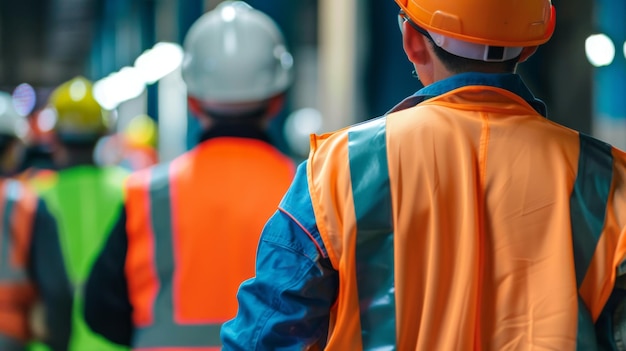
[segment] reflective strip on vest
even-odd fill
[[[2,211],[2,238],[0,238],[0,281],[9,281],[13,283],[21,283],[27,281],[26,268],[26,259],[28,248],[30,241],[30,227],[32,220],[32,213],[16,213],[16,204],[20,201],[27,201],[28,199],[24,197],[20,184],[16,181],[8,180],[4,185],[4,207]],[[23,218],[16,218],[17,215],[27,215]],[[30,204],[24,207],[29,208]]]
[[[571,223],[572,237],[577,285],[580,289],[592,259],[604,225],[607,203],[613,175],[613,159],[611,151],[612,146],[580,133],[580,147],[577,176],[570,199]],[[596,339],[593,320],[583,301],[579,297],[578,310],[578,321],[577,348],[581,350],[592,350],[588,347],[595,346]]]
[[[5,200],[2,215],[2,234],[0,240],[0,281],[9,281],[12,283],[21,283],[26,281],[27,277],[25,269],[25,265],[17,265],[14,259],[10,259],[19,253],[14,250],[19,249],[17,241],[21,239],[20,236],[30,234],[28,233],[15,233],[12,227],[15,220],[15,205],[20,199],[21,194],[20,189],[20,185],[14,181],[6,181],[4,196]],[[21,220],[30,220],[27,218],[21,218]]]
[[[348,150],[353,198],[357,223],[356,249],[355,253],[356,257],[357,285],[360,304],[360,319],[363,350],[385,350],[396,349],[396,327],[395,302],[393,221],[386,149],[385,118],[381,118],[373,123],[358,125],[348,131]]]
[[[24,341],[29,338],[28,317],[28,311],[35,298],[35,292],[27,273],[27,264],[30,248],[34,212],[36,208],[36,197],[31,193],[25,190],[19,182],[12,180],[5,180],[0,183],[2,203],[0,202],[2,217],[0,237],[0,285],[0,298],[8,308],[0,309],[0,332],[5,337],[0,339],[0,350],[22,350],[22,346],[17,345],[17,341]]]
[[[173,295],[172,277],[175,264],[173,254],[173,247],[172,236],[173,230],[171,221],[172,215],[169,181],[157,184],[152,180],[161,179],[169,172],[169,164],[157,166],[151,170],[149,189],[151,223],[154,236],[156,271],[160,287],[153,306],[153,321],[149,326],[136,328],[133,345],[134,349],[164,349],[171,348],[179,351],[181,347],[187,347],[194,350],[207,350],[211,347],[219,348],[221,344],[220,335],[221,323],[207,324],[182,325],[175,322],[173,310],[175,305]]]

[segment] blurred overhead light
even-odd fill
[[[302,108],[291,113],[286,119],[283,132],[286,140],[293,151],[301,157],[305,157],[309,153],[310,135],[321,132],[323,121],[321,112],[313,108]]]
[[[94,98],[101,104],[103,108],[111,110],[116,108],[121,103],[137,97],[142,94],[145,89],[145,82],[141,74],[133,67],[127,67],[121,69],[119,72],[115,72],[104,78],[94,83]]]
[[[606,66],[612,63],[615,55],[615,47],[613,42],[607,35],[603,34],[596,34],[588,37],[585,42],[585,49],[587,58],[592,65],[596,67]]]
[[[51,131],[54,127],[56,123],[57,119],[57,115],[55,110],[51,108],[47,108],[42,110],[36,118],[37,126],[41,132],[47,132]]]
[[[181,46],[175,43],[159,42],[151,49],[147,50],[134,61],[134,66],[147,84],[152,84],[173,71],[181,65],[183,58],[183,50]]]
[[[625,40],[623,47],[623,52],[625,59],[626,57],[626,42]]]
[[[26,116],[31,113],[36,103],[36,93],[33,87],[27,83],[22,83],[15,88],[12,94],[13,100],[13,104],[16,111],[22,116]]]

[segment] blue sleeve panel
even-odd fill
[[[125,209],[121,209],[120,215],[111,232],[104,247],[96,261],[89,276],[85,289],[84,316],[87,324],[92,330],[109,340],[120,345],[130,346],[133,331],[132,316],[132,307],[129,300],[125,272],[125,263],[128,245],[126,233],[126,220]]]
[[[241,284],[237,297],[239,305],[238,315],[222,327],[221,336],[224,350],[301,350],[308,346],[316,344],[324,347],[328,333],[330,309],[336,299],[338,286],[338,274],[332,267],[315,222],[306,174],[306,163],[302,163],[299,167],[292,185],[280,204],[279,209],[268,221],[262,233],[257,252],[256,271],[255,277]]]
[[[73,294],[71,285],[65,269],[56,222],[48,210],[44,202],[39,199],[34,220],[28,268],[29,273],[36,285],[39,296],[46,309],[45,322],[48,333],[47,338],[44,342],[54,351],[65,351],[68,347],[71,329]]]

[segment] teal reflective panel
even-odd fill
[[[12,218],[16,204],[20,201],[21,193],[21,185],[16,181],[10,180],[6,180],[3,185],[5,188],[5,193],[4,206],[2,216],[2,223],[0,237],[0,282],[4,282],[9,284],[20,283],[27,280],[26,267],[16,267],[11,261],[13,242]],[[25,345],[14,339],[0,334],[0,351],[21,351],[25,350]]]
[[[580,133],[580,151],[577,176],[570,200],[570,208],[573,248],[576,274],[577,286],[580,287],[584,279],[590,264],[604,225],[607,204],[613,173],[613,160],[610,145]],[[588,341],[597,339],[592,329],[587,327],[592,322],[586,307],[580,306],[583,302],[579,301],[578,336],[577,334],[578,350],[588,350]]]
[[[595,331],[595,327],[590,313],[587,307],[581,297],[579,295],[578,300],[578,318],[577,329],[578,327],[577,336],[577,350],[586,351],[594,351],[598,350],[598,343]]]
[[[161,164],[151,169],[150,198],[150,211],[154,236],[156,270],[160,288],[156,297],[153,309],[153,325],[136,329],[134,334],[133,347],[138,348],[179,347],[221,347],[220,335],[221,323],[184,325],[176,323],[174,318],[173,277],[175,265],[173,254],[173,245],[172,238],[173,230],[171,220],[172,216],[169,175],[169,164]]]
[[[8,281],[12,283],[27,281],[27,277],[25,267],[16,267],[11,261],[13,241],[12,217],[16,203],[20,200],[21,192],[21,187],[18,182],[11,180],[4,181],[5,193],[5,201],[2,216],[2,232],[0,236],[0,281]]]
[[[360,316],[363,350],[396,350],[395,286],[394,281],[394,235],[386,147],[386,118],[382,117],[375,120],[352,127],[348,133],[348,151],[353,197],[357,224],[356,251],[357,286],[360,303]]]

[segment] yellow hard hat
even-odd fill
[[[136,146],[146,146],[155,147],[157,140],[157,127],[155,122],[149,115],[141,114],[132,118],[124,129],[123,134],[127,142]]]
[[[68,141],[94,141],[107,132],[108,125],[105,116],[105,112],[101,106],[94,98],[92,92],[92,83],[84,77],[78,76],[62,84],[54,90],[49,99],[49,105],[56,111],[57,117],[54,129],[61,140]]]
[[[436,44],[445,50],[462,57],[487,60],[489,47],[514,47],[519,48],[518,53],[524,47],[535,46],[547,42],[553,34],[555,25],[555,11],[550,0],[530,0],[514,1],[492,0],[395,0],[410,20],[430,33]]]

